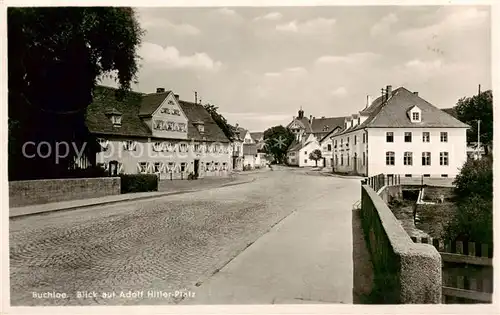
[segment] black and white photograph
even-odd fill
[[[52,306],[105,307],[237,306],[294,306],[301,307],[351,305],[353,310],[363,306],[406,304],[473,304],[477,307],[494,307],[493,134],[493,4],[451,3],[400,5],[273,4],[216,4],[194,5],[105,3],[94,6],[82,3],[17,5],[8,1],[4,5],[4,64],[5,151],[5,216],[3,288],[6,314],[26,306],[32,312]]]

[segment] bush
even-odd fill
[[[492,200],[487,200],[476,195],[471,198],[463,200],[458,206],[457,212],[450,222],[445,228],[443,238],[448,239],[485,243],[483,244],[493,244],[493,204]]]
[[[153,174],[120,174],[121,182],[121,193],[144,192],[154,191],[158,191],[158,179],[157,175]]]
[[[101,167],[99,166],[92,166],[85,169],[80,169],[80,168],[69,170],[68,170],[66,174],[61,174],[60,178],[90,178],[103,177],[107,177],[109,176],[109,172],[108,172]]]
[[[456,177],[454,181],[455,189],[455,193],[458,199],[466,199],[477,195],[483,198],[490,200],[493,198],[493,177],[492,158],[483,158],[480,160],[469,160],[465,163],[460,172]]]

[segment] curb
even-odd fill
[[[348,179],[352,179],[361,180],[366,179],[366,177],[356,176],[347,176],[334,174],[330,173],[318,172],[320,175],[325,176],[335,177],[339,178]]]
[[[136,196],[131,196],[127,198],[116,200],[97,202],[89,204],[85,204],[72,206],[68,206],[63,208],[57,208],[41,210],[36,212],[16,214],[11,214],[9,209],[9,219],[15,218],[16,219],[34,215],[42,215],[51,213],[55,212],[82,209],[89,208],[97,206],[102,206],[120,203],[125,202],[138,201],[148,199],[160,198],[166,196],[183,194],[196,192],[224,187],[231,186],[239,185],[249,183],[255,181],[255,177],[253,179],[244,181],[240,181],[233,183],[229,183],[203,189],[195,189],[182,191],[178,191],[159,193],[155,195],[135,197]],[[16,209],[14,208],[9,208],[10,209]]]

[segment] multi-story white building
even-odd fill
[[[86,122],[89,129],[98,139],[102,149],[96,156],[97,163],[114,174],[124,173],[129,174],[145,173],[158,174],[160,178],[185,179],[191,174],[201,177],[226,175],[231,169],[231,159],[233,148],[229,140],[202,105],[180,100],[178,96],[172,92],[159,88],[156,93],[146,94],[130,92],[120,101],[115,97],[116,89],[98,86],[94,91],[94,100],[87,110]]]
[[[384,94],[371,103],[368,97],[366,108],[345,119],[343,131],[332,135],[333,147],[334,171],[370,176],[381,174],[399,174],[406,177],[421,175],[427,176],[450,177],[456,176],[467,158],[466,149],[466,131],[469,126],[465,124],[421,98],[417,92],[411,92],[403,87],[394,90],[388,85]]]

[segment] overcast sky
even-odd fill
[[[138,54],[142,57],[138,84],[133,89],[142,92],[154,92],[158,86],[180,93],[181,99],[194,101],[194,90],[204,102],[215,103],[231,124],[237,123],[252,131],[261,131],[278,124],[286,125],[302,106],[306,116],[338,116],[349,115],[363,109],[367,95],[379,96],[381,88],[387,85],[404,86],[440,108],[452,107],[459,98],[477,93],[479,83],[485,89],[491,89],[490,11],[488,7],[475,6],[377,7],[329,7],[194,8],[138,8],[141,26],[147,31]]]

